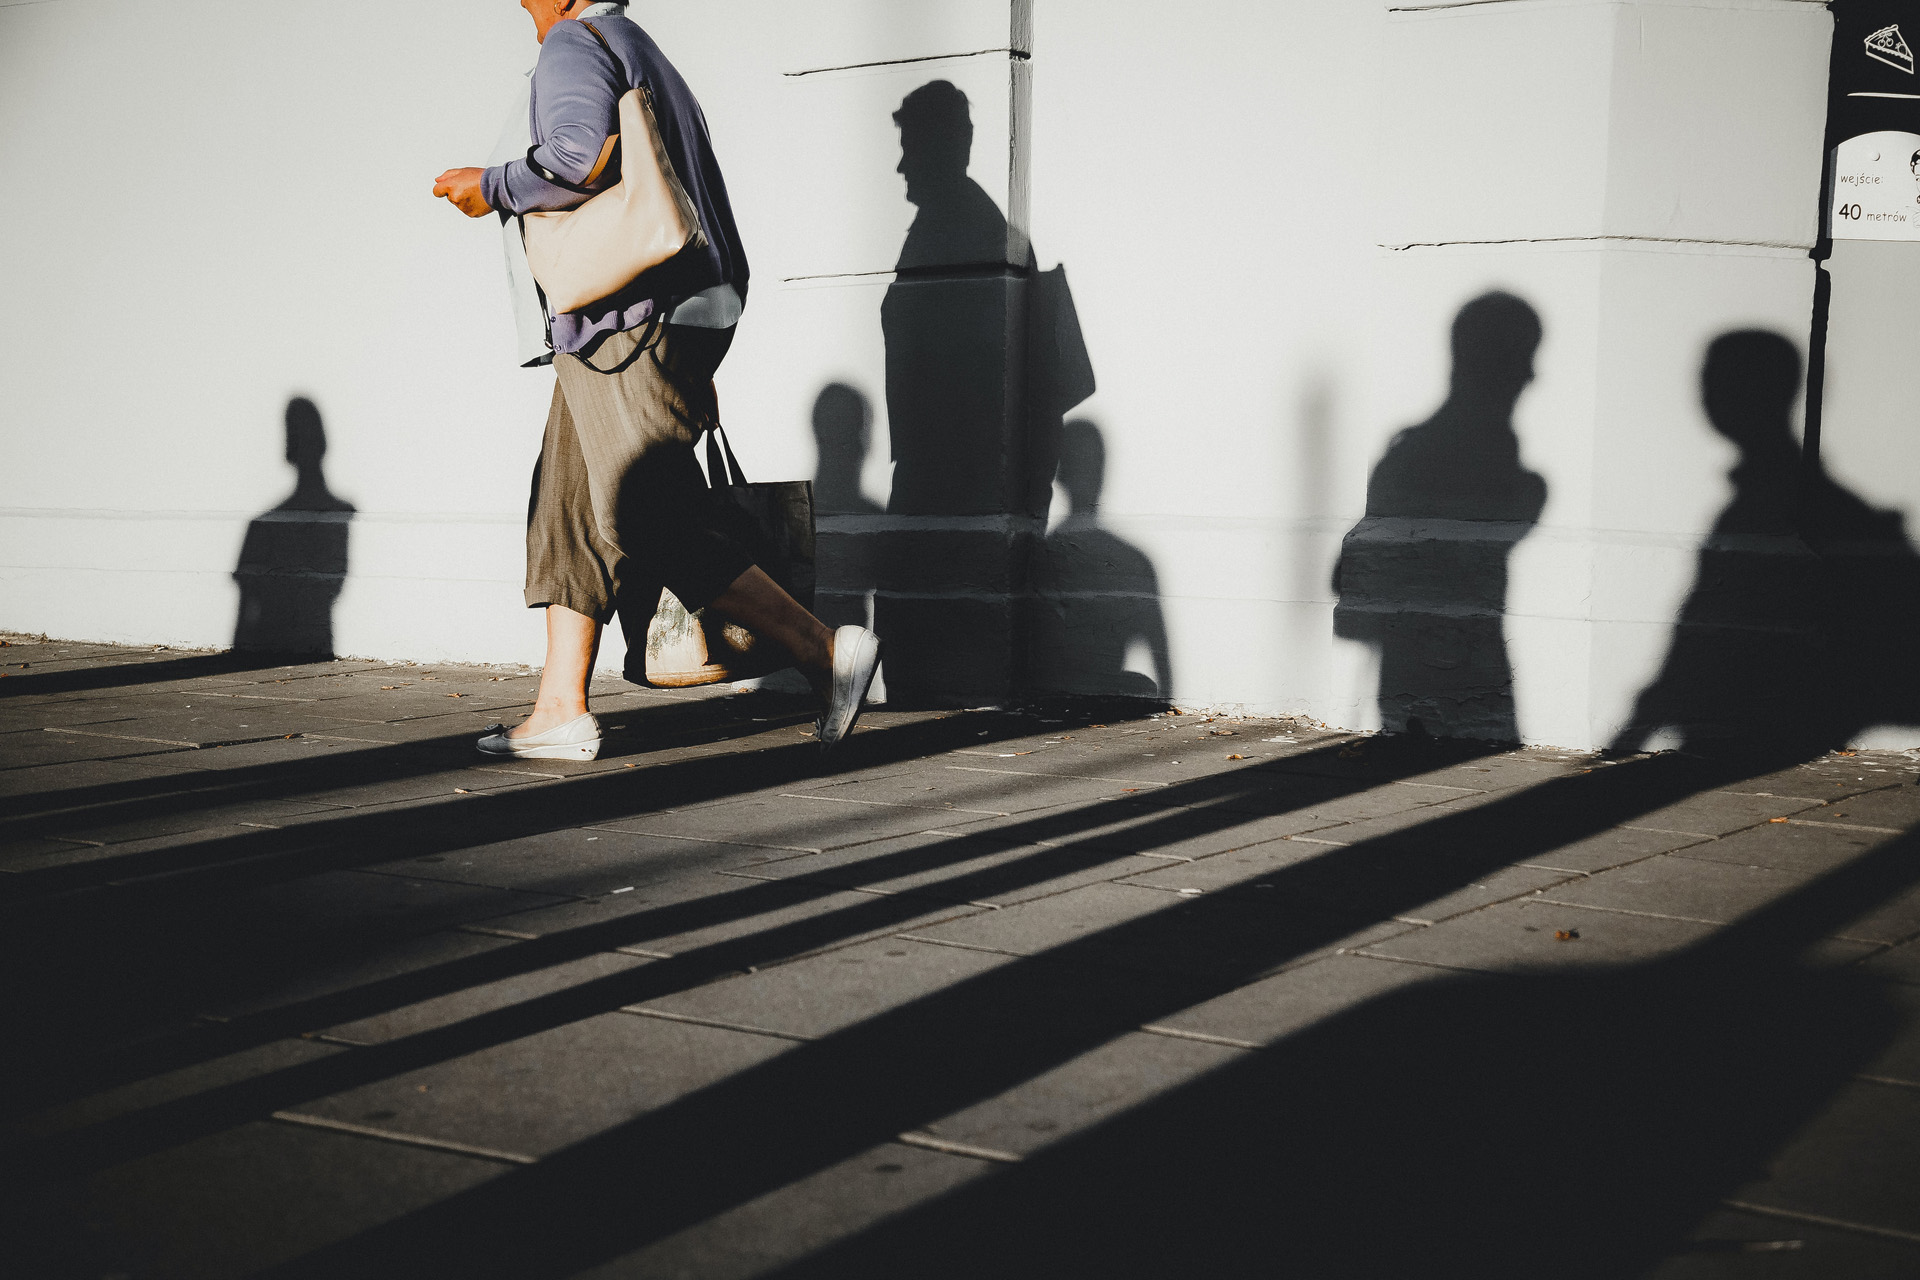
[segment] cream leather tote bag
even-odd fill
[[[571,211],[524,214],[523,228],[529,265],[555,314],[576,311],[620,291],[645,272],[664,263],[687,247],[707,244],[695,206],[673,170],[646,91],[634,88],[621,98],[618,107],[623,156],[621,181]]]

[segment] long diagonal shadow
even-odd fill
[[[1642,1274],[1681,1251],[1718,1209],[1829,1208],[1792,1179],[1777,1191],[1766,1183],[1784,1145],[1819,1115],[1902,1028],[1903,1014],[1868,974],[1808,962],[1807,950],[1920,880],[1920,836],[1909,834],[1772,902],[1690,947],[1652,962],[1582,972],[1430,975],[1218,1067],[1127,1112],[779,1270],[782,1280],[859,1275],[1111,1277],[1194,1275],[1565,1277],[1595,1280]],[[1838,1274],[1837,1261],[1830,1248],[1806,1258],[1807,1274]],[[1876,1221],[1871,1194],[1850,1213]],[[1882,1244],[1893,1275],[1900,1246]],[[1907,1238],[1906,1275],[1920,1256]]]
[[[1476,876],[1683,798],[1701,788],[1702,776],[1656,758],[1565,779],[1263,876],[1275,906],[1254,908],[1224,896],[1194,899],[980,975],[764,1063],[551,1157],[288,1266],[278,1275],[399,1274],[429,1259],[462,1274],[564,1276],[664,1237],[1032,1079],[1128,1031],[1245,984],[1371,924],[1401,914]],[[1365,864],[1369,871],[1339,905],[1302,913],[1296,904],[1335,863]],[[1186,949],[1207,955],[1186,983],[1154,983],[1114,965]],[[1876,888],[1920,880],[1920,868],[1877,858]],[[648,984],[646,970],[606,981],[625,995]],[[518,1230],[526,1221],[543,1224],[537,1235]],[[1752,774],[1738,769],[1710,781]],[[1437,859],[1434,848],[1459,851]]]
[[[471,730],[454,734],[361,747],[319,760],[290,760],[233,768],[212,768],[197,774],[171,774],[31,792],[6,798],[10,816],[3,829],[12,839],[59,835],[71,829],[71,815],[85,813],[87,825],[94,827],[164,818],[237,804],[318,795],[340,788],[430,775],[473,763]],[[603,723],[615,731],[645,730],[650,748],[702,745],[731,738],[747,722],[761,731],[810,722],[815,712],[754,704],[752,709],[771,713],[756,717],[744,711],[722,718],[703,714],[696,726],[669,724],[677,707],[646,708],[642,713],[606,716]],[[47,884],[69,875],[75,884],[108,879],[97,874],[103,866],[138,865],[138,858],[127,864],[88,863],[95,871],[26,873],[13,888]],[[351,722],[345,722],[335,734],[310,735],[338,740],[351,737]],[[177,756],[193,749],[181,748],[154,754]],[[496,714],[519,704],[495,708]]]
[[[313,1258],[317,1272],[368,1274],[429,1248],[455,1270],[530,1275],[558,1274],[677,1230],[1055,1067],[1115,1035],[1242,984],[1372,923],[1402,913],[1493,868],[1600,830],[1746,771],[1712,775],[1646,760],[1554,782],[1269,875],[1276,907],[1253,910],[1228,898],[1193,900],[970,980],[739,1075],[554,1157]],[[882,899],[750,940],[727,943],[417,1036],[198,1097],[188,1131],[240,1119],[677,989],[701,972],[729,972],[759,942],[876,930],[923,912],[897,899]],[[61,1147],[94,1160],[178,1138],[191,1108],[160,1109]],[[1162,985],[1109,969],[1115,958],[1170,950],[1205,951],[1190,981]],[[496,1229],[529,1213],[553,1226],[533,1256]],[[1325,876],[1343,865],[1366,869],[1338,904],[1303,910],[1303,902],[1324,900]],[[989,894],[1005,867],[966,876],[955,892]],[[1040,971],[1074,974],[1066,989],[1034,980]]]
[[[596,954],[742,921],[795,905],[798,897],[826,898],[844,892],[840,883],[762,883],[690,903],[658,907],[271,1010],[98,1061],[65,1062],[37,1086],[15,1085],[16,1097],[42,1105],[323,1027],[349,1022],[424,1000]],[[1002,848],[1049,840],[1047,853],[945,880],[940,900],[964,902],[1000,896],[1112,861],[1119,855],[1104,841],[1071,842],[1070,836],[1129,818],[1146,819],[1127,831],[1128,843],[1148,846],[1235,829],[1274,807],[1261,802],[1252,813],[1234,806],[1262,795],[1274,776],[1249,772],[1180,784],[1156,796],[1153,809],[1122,799],[1083,806],[1072,814],[1010,825],[991,832],[991,841]],[[633,994],[617,979],[574,989],[589,1013],[578,1016],[572,1003],[555,1003],[557,1024],[705,983],[712,978],[866,936],[923,917],[936,905],[923,896],[905,893],[649,965]],[[279,1080],[285,1089],[268,1111],[351,1085],[310,1086],[298,1074],[256,1079],[236,1110],[224,1110],[205,1096],[107,1126],[91,1138],[60,1139],[68,1159],[96,1162],[184,1139],[192,1128],[256,1110],[264,1080]],[[1424,748],[1366,771],[1367,777],[1336,784],[1322,778],[1311,799],[1319,803],[1486,752],[1469,746],[1443,753]],[[355,1055],[370,1080],[530,1033],[522,1030],[492,1039],[496,1023],[475,1022],[445,1044],[415,1038],[398,1057],[407,1064],[389,1069]],[[939,846],[870,857],[858,869],[875,882],[971,860],[979,855],[978,843],[962,837]],[[1303,771],[1335,762],[1332,749],[1290,758],[1289,763]],[[110,1155],[83,1156],[86,1145]],[[122,1137],[137,1129],[145,1138]]]
[[[227,675],[244,674],[289,665],[284,654],[227,652],[166,659],[125,662],[60,671],[10,676],[0,684],[0,701]]]

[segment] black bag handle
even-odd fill
[[[710,486],[715,489],[734,486],[746,486],[748,482],[731,448],[723,427],[716,423],[707,427],[706,436],[707,467]]]

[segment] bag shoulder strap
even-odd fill
[[[591,195],[598,194],[589,185],[573,183],[542,165],[535,157],[537,145],[528,147],[526,162],[531,172],[548,183],[580,194]],[[599,162],[588,176],[588,182],[606,170],[615,162],[619,152],[618,132],[609,136],[610,147],[603,149]],[[606,38],[594,24],[581,19],[577,21],[589,31],[607,53],[615,70],[624,80],[624,69],[619,58]]]

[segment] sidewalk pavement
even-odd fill
[[[522,715],[535,683],[523,670],[342,661],[298,664],[7,637],[0,655],[0,946],[4,951],[11,1275],[35,1276],[1156,1277],[1910,1277],[1920,1274],[1920,945],[1920,767],[1900,753],[1625,759],[1339,734],[1303,722],[1236,720],[1072,700],[1014,711],[869,713],[853,740],[823,756],[802,700],[761,692],[595,689],[609,747],[595,763],[485,762],[470,746],[486,725]]]

